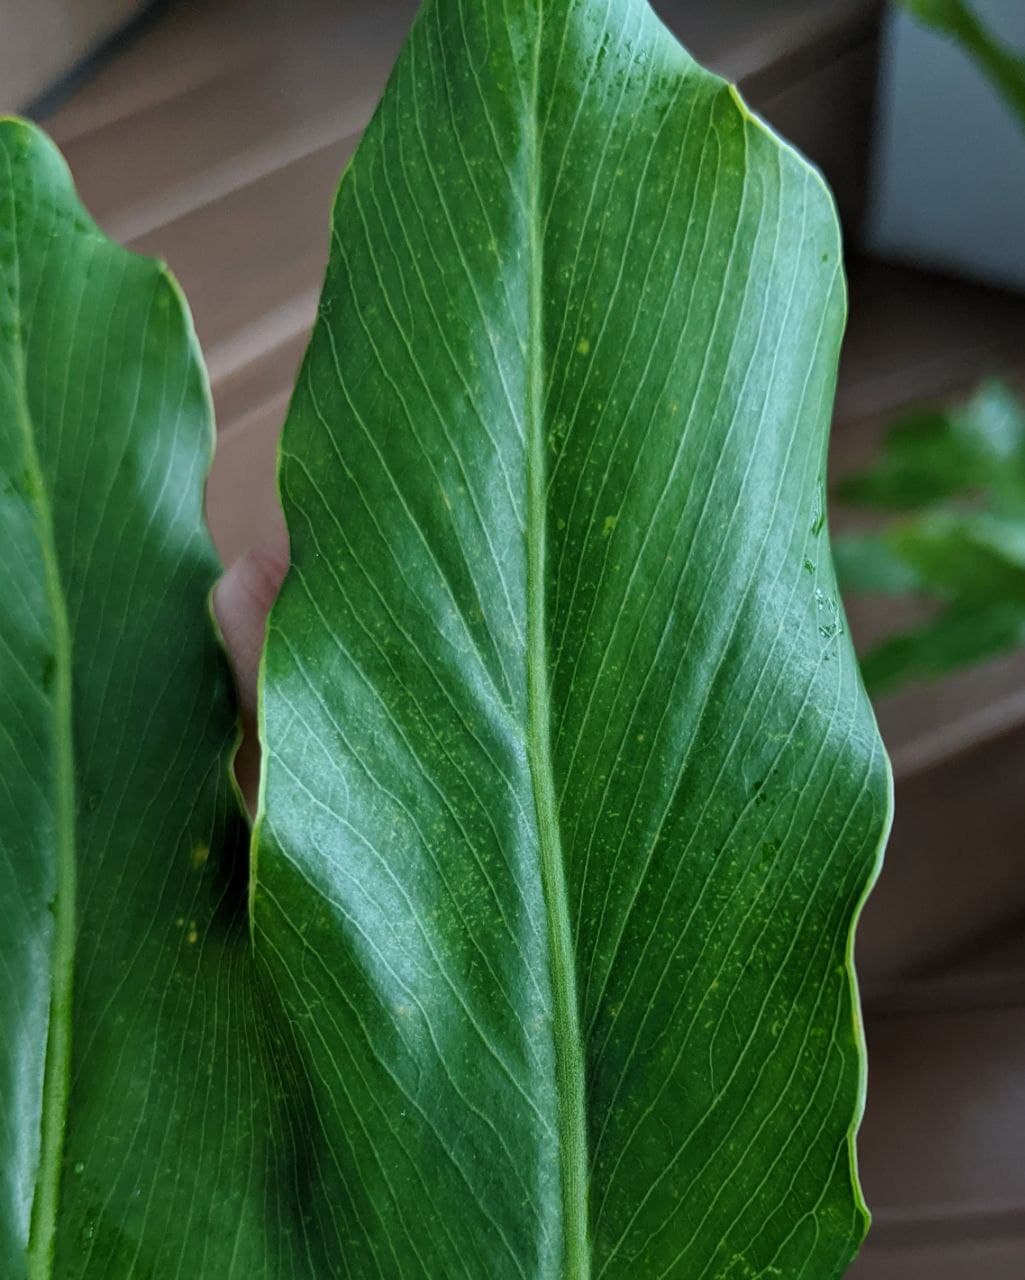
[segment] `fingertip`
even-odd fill
[[[272,544],[253,547],[240,557],[222,576],[215,590],[215,601],[219,614],[222,608],[233,614],[239,613],[260,618],[261,624],[270,611],[288,569],[289,561],[287,548]]]
[[[264,638],[266,620],[288,568],[287,548],[269,544],[251,549],[229,568],[216,585],[213,598],[214,609],[235,674],[240,701],[245,712],[255,708],[259,664]]]

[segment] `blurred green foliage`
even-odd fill
[[[897,516],[881,532],[841,535],[833,541],[838,575],[845,593],[918,598],[933,605],[931,621],[893,636],[861,657],[866,685],[873,694],[887,693],[910,681],[933,678],[1025,646],[1025,405],[1007,386],[995,381],[985,384],[966,405],[951,409],[929,408],[908,413],[891,428],[874,465],[837,486],[840,501]],[[956,41],[973,60],[1025,126],[1025,57],[993,33],[967,0],[897,0],[900,5],[927,26]]]
[[[836,537],[835,552],[840,583],[848,594],[915,596],[933,604],[933,617],[924,625],[895,635],[862,657],[862,671],[870,692],[880,694],[912,680],[932,678],[1025,645],[1025,404],[1006,385],[989,381],[963,407],[914,411],[898,421],[887,433],[879,456],[868,469],[845,480],[836,490],[841,502],[888,513],[894,518],[879,532]]]

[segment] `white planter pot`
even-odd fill
[[[868,248],[882,255],[954,272],[1004,286],[1025,289],[1025,130],[967,55],[951,41],[923,28],[903,11],[893,11],[887,16],[880,79],[873,189],[867,228]],[[1025,52],[1025,0],[974,0],[977,11],[1003,39]]]

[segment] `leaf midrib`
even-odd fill
[[[54,906],[54,941],[52,982],[40,1125],[40,1157],[31,1212],[27,1260],[29,1280],[51,1280],[69,1089],[76,894],[74,765],[72,736],[71,638],[66,603],[60,578],[53,516],[36,445],[35,430],[29,407],[16,214],[11,181],[11,224],[15,255],[14,269],[17,336],[13,345],[16,364],[15,380],[18,424],[23,436],[26,470],[41,533],[40,550],[45,576],[45,588],[54,630],[54,686],[53,690],[57,884]]]
[[[57,854],[57,886],[54,907],[53,979],[42,1105],[40,1162],[30,1228],[29,1273],[31,1280],[51,1280],[68,1099],[70,1072],[76,894],[74,764],[72,746],[71,641],[66,605],[56,566],[56,547],[50,504],[40,486],[38,507],[41,517],[47,593],[54,623],[54,693]],[[34,484],[41,485],[42,475],[33,445],[29,465]]]
[[[527,478],[527,633],[526,650],[528,703],[527,750],[538,828],[542,889],[545,902],[552,990],[558,1136],[562,1195],[564,1280],[589,1280],[591,1270],[588,1222],[588,1171],[584,1058],[577,991],[575,955],[561,842],[551,746],[551,722],[546,611],[546,484],[543,375],[543,249],[540,208],[539,82],[543,13],[539,6],[533,58],[530,100],[527,105],[528,155],[528,299],[526,449]]]

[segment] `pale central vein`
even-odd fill
[[[56,546],[46,497],[41,497],[46,585],[54,629],[54,673],[53,704],[55,749],[57,887],[54,903],[53,973],[46,1062],[44,1075],[40,1157],[30,1230],[29,1271],[32,1280],[50,1280],[53,1262],[70,1077],[76,894],[74,771],[71,716],[71,645],[65,602],[56,567]],[[38,484],[42,480],[33,445],[28,466]]]
[[[589,1280],[591,1272],[588,1232],[588,1175],[584,1057],[578,1004],[574,947],[561,843],[552,755],[546,612],[546,509],[542,303],[543,255],[540,209],[540,144],[538,123],[541,23],[540,12],[534,54],[532,96],[528,109],[528,301],[526,446],[527,480],[527,676],[528,707],[527,750],[538,824],[542,885],[546,907],[553,1008],[558,1130],[562,1188],[565,1280]]]
[[[72,742],[71,640],[65,599],[59,573],[56,540],[51,505],[36,444],[35,431],[29,408],[23,334],[19,333],[14,344],[17,417],[23,438],[25,463],[37,516],[45,590],[53,633],[54,680],[51,699],[54,736],[54,784],[56,887],[53,908],[52,980],[40,1123],[40,1151],[31,1214],[27,1257],[29,1280],[50,1280],[53,1266],[70,1074],[76,896],[74,764]],[[20,329],[25,324],[20,314],[20,280],[18,276],[17,299]],[[17,228],[13,213],[13,182],[12,178],[12,224],[17,245]]]
[[[23,439],[25,463],[38,520],[45,590],[53,627],[54,679],[52,698],[54,736],[56,892],[53,908],[54,918],[51,1000],[41,1106],[39,1158],[29,1226],[27,1261],[30,1280],[51,1280],[67,1107],[70,1066],[75,926],[75,808],[71,728],[71,645],[66,607],[58,569],[54,526],[30,414],[24,344],[19,251],[13,175],[7,150],[2,150],[7,168],[11,226],[15,248],[15,305],[19,331],[14,341],[16,412]]]

